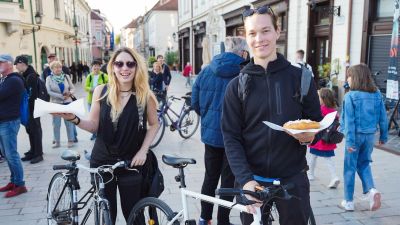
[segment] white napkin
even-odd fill
[[[311,132],[316,133],[322,130],[328,128],[334,121],[337,113],[336,111],[328,114],[320,121],[320,127],[319,129],[315,129],[301,130],[289,129],[283,128],[283,127],[267,121],[263,121],[264,125],[265,124],[272,129],[280,131],[288,131],[293,134],[296,134],[306,132]]]
[[[35,101],[34,115],[34,119],[50,113],[72,113],[80,117],[84,117],[86,112],[86,108],[84,104],[84,99],[82,98],[72,102],[70,104],[66,105],[59,104],[47,102],[37,98]]]

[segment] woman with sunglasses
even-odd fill
[[[121,48],[114,53],[109,62],[107,67],[109,82],[107,85],[100,85],[94,90],[91,110],[87,119],[84,120],[72,114],[60,114],[65,118],[73,122],[80,128],[88,131],[92,133],[97,133],[97,137],[92,152],[90,163],[91,167],[113,164],[121,160],[127,160],[131,161],[131,165],[140,168],[146,162],[148,150],[155,136],[158,129],[157,110],[157,101],[148,84],[148,74],[145,61],[135,50],[127,48]],[[118,186],[122,211],[126,221],[134,204],[141,199],[142,175],[139,173],[121,168],[115,170],[114,177],[106,177],[105,181],[111,180],[105,185],[105,194],[110,203],[111,217],[113,224],[115,224],[117,213],[117,201],[116,192]]]
[[[315,133],[304,133],[296,135],[279,131],[272,130],[262,122],[266,120],[281,125],[286,122],[301,119],[310,119],[317,122],[322,119],[317,91],[314,82],[310,81],[309,93],[300,101],[300,87],[302,74],[301,69],[294,67],[281,54],[277,53],[277,41],[280,35],[280,29],[277,24],[277,19],[269,6],[265,5],[259,8],[252,9],[248,6],[243,13],[244,24],[247,43],[254,57],[250,61],[241,71],[241,75],[235,78],[228,84],[225,95],[221,124],[227,158],[236,180],[243,189],[254,191],[256,186],[271,186],[273,181],[278,180],[283,184],[294,183],[294,188],[287,191],[292,195],[297,197],[287,200],[278,198],[274,200],[278,210],[280,224],[289,225],[307,224],[310,213],[309,181],[307,177],[306,144],[313,141]],[[243,224],[250,224],[253,220],[251,214],[243,213],[241,217]],[[248,207],[249,212],[255,212],[255,207],[261,207],[260,203]]]

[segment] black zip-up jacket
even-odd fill
[[[226,153],[230,166],[237,181],[242,186],[253,179],[254,175],[270,178],[287,178],[297,174],[306,168],[307,164],[305,156],[307,147],[300,145],[299,141],[282,131],[275,131],[265,125],[262,121],[268,121],[282,126],[286,121],[300,119],[310,119],[319,122],[322,118],[320,110],[319,98],[313,80],[311,83],[308,95],[304,97],[302,104],[300,100],[301,69],[292,66],[282,55],[278,54],[278,58],[268,64],[267,71],[261,65],[255,65],[253,58],[240,72],[250,75],[248,94],[243,104],[238,96],[238,76],[228,84],[223,105],[222,121],[221,125]]]
[[[30,115],[33,119],[34,106],[34,102],[38,97],[38,80],[36,79],[40,79],[39,76],[31,65],[28,65],[28,66],[27,70],[21,75],[24,77],[25,83],[25,87],[29,92],[27,93],[30,93],[29,98],[29,109]]]

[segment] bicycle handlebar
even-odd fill
[[[127,160],[123,161],[120,161],[116,163],[113,165],[107,165],[101,166],[97,168],[90,168],[80,164],[75,164],[75,165],[71,163],[72,164],[62,165],[55,165],[53,166],[53,170],[72,170],[76,168],[84,169],[90,173],[105,172],[111,172],[117,168],[122,167],[128,169],[131,162]]]

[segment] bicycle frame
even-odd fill
[[[180,118],[181,118],[183,114],[187,108],[188,107],[185,107],[186,104],[184,103],[181,109],[179,114],[172,109],[170,107],[171,103],[172,105],[172,101],[173,100],[167,99],[166,103],[165,103],[160,111],[158,116],[166,115],[169,120],[171,124],[178,123]],[[175,122],[168,112],[171,111],[177,118],[177,120]],[[176,127],[175,128],[176,130],[180,130],[182,128]]]

